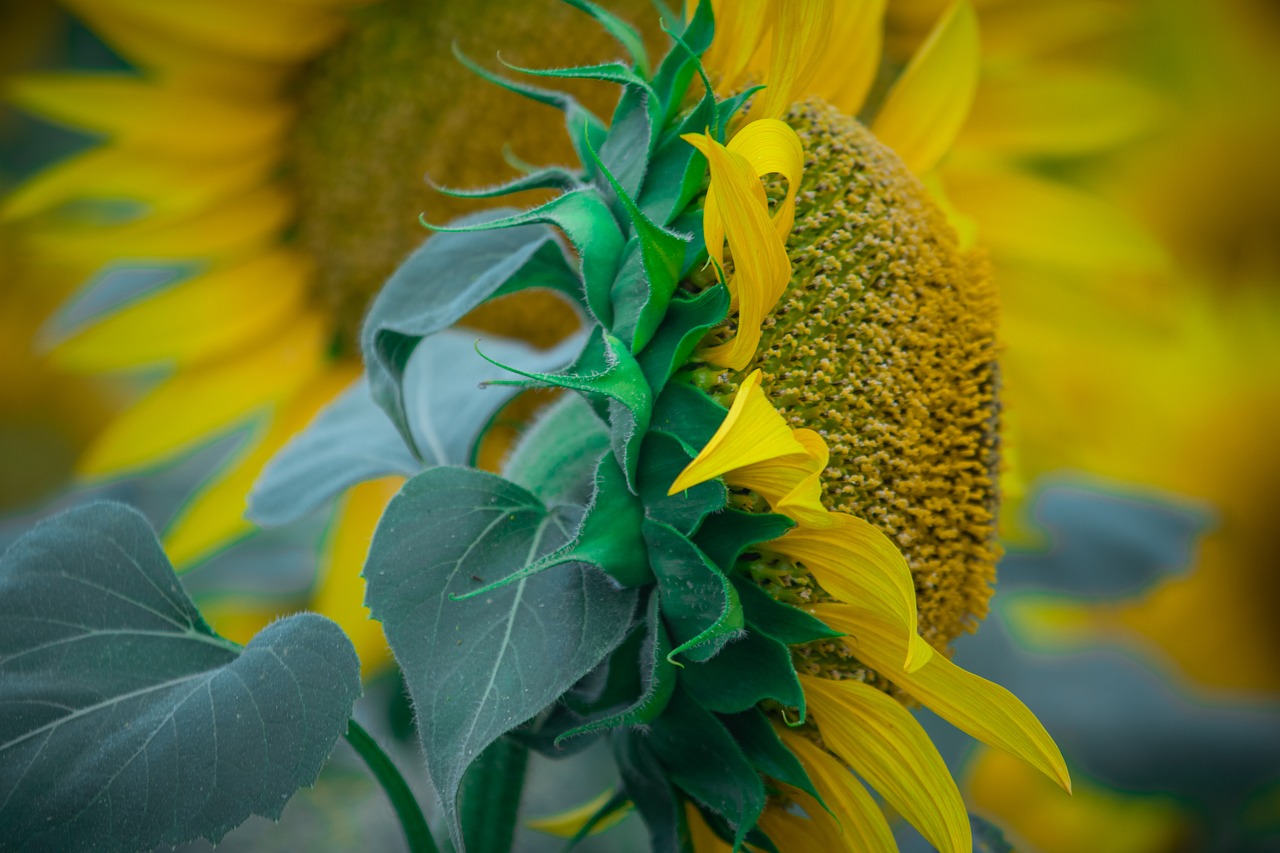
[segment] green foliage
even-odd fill
[[[0,562],[0,846],[9,850],[133,850],[180,843],[203,837],[215,842],[254,813],[277,819],[296,789],[312,784],[344,729],[360,689],[355,651],[336,624],[309,613],[272,623],[243,649],[213,633],[183,590],[147,522],[135,511],[118,504],[97,503],[72,510],[43,522],[12,546]]]
[[[383,626],[413,698],[426,762],[454,836],[458,841],[457,794],[465,770],[487,746],[555,701],[604,659],[627,636],[636,606],[637,592],[617,588],[605,575],[581,566],[564,566],[521,580],[476,599],[453,600],[490,580],[509,575],[562,545],[572,534],[572,520],[561,510],[550,510],[535,496],[498,476],[468,469],[440,467],[413,477],[386,509],[375,535],[365,572],[368,587],[366,603]]]

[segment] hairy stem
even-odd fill
[[[461,793],[461,820],[468,853],[510,853],[515,825],[523,789],[528,758],[528,748],[504,736],[485,749],[464,776]]]
[[[409,853],[438,853],[438,849],[431,834],[426,820],[412,791],[392,761],[367,731],[352,719],[348,724],[346,739],[362,758],[386,793],[402,826],[408,846]]]

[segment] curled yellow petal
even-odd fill
[[[698,455],[678,476],[667,493],[672,495],[741,467],[770,459],[805,453],[805,449],[794,437],[786,422],[767,400],[760,386],[762,379],[760,371],[755,370],[742,381],[728,414],[717,431]]]
[[[783,741],[806,769],[815,788],[839,820],[835,849],[847,850],[851,853],[878,853],[882,851],[896,851],[897,847],[883,812],[858,779],[836,759],[806,738],[789,730],[778,729]],[[823,824],[821,817],[832,819],[814,802],[810,800],[803,804],[814,823]],[[822,813],[815,816],[814,809]]]
[[[789,184],[786,195],[773,212],[772,219],[776,230],[785,243],[794,223],[795,202],[804,168],[804,149],[798,134],[786,123],[777,119],[767,118],[751,122],[738,131],[728,144],[727,149],[744,157],[759,178],[772,174],[782,175]]]
[[[613,798],[615,791],[607,789],[598,796],[577,806],[546,816],[528,819],[525,823],[531,829],[561,838],[573,838],[591,818]],[[629,814],[632,807],[628,805],[612,812],[596,824],[588,835],[596,835],[614,826]]]
[[[765,77],[766,89],[756,100],[751,112],[752,118],[776,118],[784,113],[790,104],[805,88],[821,65],[832,33],[833,0],[776,0],[774,5],[776,17],[773,28],[768,70]]]
[[[741,467],[725,474],[728,485],[750,489],[766,499],[774,512],[786,515],[807,526],[824,527],[831,524],[831,515],[822,504],[821,476],[829,460],[829,451],[825,442],[819,434],[811,430],[801,429],[792,431],[792,437],[804,447],[805,453],[788,455]]]
[[[923,174],[931,170],[951,147],[965,121],[977,88],[980,59],[980,46],[977,17],[968,0],[958,0],[949,7],[888,94],[871,127],[876,136],[894,151],[914,173]]]
[[[874,525],[849,514],[832,512],[829,526],[821,528],[799,526],[761,547],[802,563],[828,593],[846,603],[856,604],[881,614],[903,639],[903,655],[895,661],[893,669],[917,670],[933,656],[932,648],[917,634],[917,612],[914,583],[904,557],[888,538]]]
[[[1061,752],[1035,716],[1019,699],[1003,687],[966,671],[941,655],[933,655],[924,666],[913,672],[904,672],[894,665],[906,651],[900,633],[880,615],[865,608],[841,604],[823,604],[815,608],[814,614],[831,627],[847,634],[849,645],[861,661],[875,668],[906,692],[957,727],[987,744],[1004,750],[1025,760],[1070,792],[1071,782]]]
[[[967,812],[953,778],[923,728],[904,707],[884,693],[864,683],[848,680],[839,681],[800,675],[802,685],[826,746],[843,760],[940,851],[972,852],[972,841]]]
[[[753,357],[760,338],[760,325],[784,291],[791,274],[791,266],[785,250],[785,242],[771,221],[762,184],[750,163],[740,154],[730,151],[707,134],[687,134],[682,137],[708,158],[711,177],[707,198],[714,198],[712,217],[704,216],[704,235],[710,257],[719,258],[726,239],[732,253],[735,271],[729,286],[738,303],[739,320],[736,334],[731,341],[704,351],[703,359],[736,370],[743,370]]]

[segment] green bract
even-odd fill
[[[414,700],[427,764],[456,842],[484,846],[474,828],[459,826],[457,799],[469,766],[503,736],[556,757],[607,733],[622,775],[622,791],[601,810],[600,819],[630,802],[642,813],[656,850],[682,850],[686,803],[692,803],[727,841],[773,848],[756,827],[772,778],[813,792],[801,766],[776,736],[759,703],[792,709],[783,718],[803,721],[805,703],[787,645],[833,635],[821,622],[774,600],[735,571],[739,556],[793,526],[785,517],[728,510],[726,488],[716,480],[668,497],[670,484],[721,424],[727,412],[680,373],[701,338],[727,317],[731,298],[722,282],[699,288],[681,283],[707,259],[696,201],[706,183],[706,161],[680,134],[709,130],[723,140],[727,123],[746,97],[716,101],[698,59],[711,37],[710,4],[702,4],[653,75],[634,31],[591,3],[573,2],[599,19],[632,55],[633,67],[615,63],[550,71],[510,69],[540,78],[584,78],[614,82],[623,92],[608,128],[566,95],[499,76],[464,58],[473,70],[504,87],[560,108],[582,160],[579,172],[549,167],[496,188],[448,193],[488,198],[531,188],[557,188],[561,194],[531,211],[500,210],[445,224],[390,278],[370,309],[362,337],[368,378],[284,452],[257,487],[254,508],[260,521],[297,516],[356,480],[397,471],[414,474],[381,518],[364,572],[372,615],[382,622]],[[480,339],[471,354],[458,349],[434,371],[413,371],[424,349],[462,335],[448,327],[485,301],[532,288],[553,289],[574,302],[587,322],[585,339],[548,357],[506,342]],[[448,466],[471,460],[492,415],[509,397],[494,388],[558,387],[568,393],[529,426],[500,476]],[[402,448],[389,448],[387,427],[363,429],[377,452],[368,456],[342,449],[344,423],[368,423],[378,406],[398,432]],[[685,110],[686,94],[696,82],[705,93]],[[480,368],[488,371],[488,392],[473,388]],[[413,399],[436,399],[437,407],[414,408]],[[345,431],[358,448],[367,438]]]

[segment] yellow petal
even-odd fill
[[[695,459],[679,475],[667,493],[672,495],[741,467],[774,458],[804,453],[805,449],[795,438],[783,418],[768,401],[760,387],[762,376],[757,369],[747,376],[741,383],[729,412],[717,431]]]
[[[71,158],[41,172],[13,192],[0,209],[0,219],[21,219],[51,210],[69,202],[129,203],[140,208],[120,214],[120,220],[132,220],[147,214],[161,216],[188,213],[202,208],[215,199],[228,197],[264,183],[270,172],[278,166],[282,154],[278,146],[268,146],[250,156],[212,162],[190,161],[158,157],[147,153],[108,145]]]
[[[792,431],[792,435],[805,449],[805,453],[785,456],[745,466],[727,473],[725,478],[728,485],[751,489],[766,499],[774,512],[786,515],[807,526],[824,527],[831,524],[831,515],[822,504],[821,476],[827,465],[829,453],[826,443],[819,434],[811,430],[800,429]]]
[[[550,815],[526,820],[525,825],[534,830],[562,838],[573,838],[590,819],[614,797],[615,792],[608,788],[598,796],[575,807]],[[589,835],[596,835],[616,825],[631,812],[632,807],[628,805],[623,808],[617,809],[601,820],[591,830]]]
[[[404,478],[390,477],[358,484],[348,491],[338,511],[330,536],[326,539],[317,588],[310,604],[310,608],[332,619],[342,627],[352,641],[360,658],[364,678],[368,679],[392,663],[392,658],[380,623],[373,620],[364,604],[366,584],[362,572],[375,528],[387,504],[400,488]]]
[[[711,46],[702,58],[705,66],[717,80],[717,91],[722,95],[727,95],[738,87],[752,57],[763,40],[771,17],[771,0],[718,0],[713,5],[715,16],[715,35]],[[689,15],[693,14],[697,7],[696,1],[689,4]]]
[[[1068,771],[1060,751],[1033,713],[1008,690],[961,668],[942,655],[933,655],[925,665],[914,672],[903,672],[895,665],[905,652],[905,645],[899,632],[879,615],[864,608],[839,604],[822,604],[813,609],[814,614],[831,627],[848,635],[848,643],[859,660],[876,669],[906,692],[957,727],[987,744],[1004,750],[1025,760],[1070,792],[1071,784]]]
[[[786,195],[774,211],[772,217],[775,228],[785,244],[794,224],[795,202],[803,172],[805,154],[802,143],[797,133],[786,123],[776,119],[763,119],[746,124],[730,141],[726,149],[742,156],[751,166],[757,176],[762,178],[770,174],[778,174],[786,179],[788,186]]]
[[[795,804],[804,809],[805,815],[796,814],[780,805],[766,807],[757,824],[780,851],[806,851],[813,850],[858,852],[845,844],[841,832],[841,826],[811,797],[804,792],[786,785],[778,784],[779,789]]]
[[[838,837],[837,849],[847,850],[851,853],[876,853],[880,851],[896,851],[897,847],[883,812],[862,784],[847,767],[803,736],[788,730],[778,729],[783,741],[804,766],[815,788],[840,822],[835,827]],[[830,817],[816,802],[810,799],[803,804],[814,823],[822,823],[821,818],[815,815],[815,810],[830,821]]]
[[[750,114],[752,118],[778,118],[802,94],[821,64],[831,36],[834,0],[774,0],[776,20],[773,27],[768,71],[764,81],[768,87],[756,99]]]
[[[1097,196],[1007,166],[987,165],[969,161],[948,163],[942,172],[950,201],[976,221],[981,241],[997,260],[1016,260],[1090,272],[1155,271],[1164,266],[1165,256],[1157,241],[1129,216]]]
[[[244,254],[279,241],[280,233],[294,216],[296,204],[292,196],[278,182],[210,203],[208,208],[175,218],[146,217],[140,221],[121,226],[90,228],[79,225],[64,227],[43,223],[29,232],[27,242],[36,251],[80,259],[96,268],[111,260],[146,259],[159,262],[190,259],[216,259],[233,254]]]
[[[1016,154],[1074,156],[1111,148],[1153,128],[1164,114],[1164,107],[1154,93],[1125,76],[1092,69],[1085,70],[1069,68],[1011,69],[1008,73],[984,78],[974,100],[969,117],[956,145],[968,149]]]
[[[79,462],[79,473],[90,478],[103,478],[161,463],[197,443],[219,435],[262,409],[289,397],[321,368],[329,333],[323,320],[316,314],[306,314],[265,346],[232,360],[197,370],[185,371],[165,381],[107,427]]]
[[[732,853],[733,847],[718,836],[708,825],[700,812],[690,801],[686,801],[685,806],[686,821],[689,829],[689,840],[694,853]]]
[[[771,222],[761,182],[749,162],[741,155],[728,150],[708,135],[690,134],[681,137],[705,154],[710,165],[711,179],[708,194],[715,197],[715,215],[723,220],[723,233],[732,253],[735,270],[731,287],[737,297],[739,316],[736,335],[730,342],[703,351],[702,357],[708,361],[736,370],[744,369],[754,355],[760,336],[760,325],[781,296],[790,278],[791,268],[783,240]],[[704,220],[704,232],[712,258],[719,253],[717,224]]]
[[[292,249],[279,249],[239,264],[217,269],[169,287],[154,296],[129,305],[75,335],[54,349],[53,361],[63,367],[93,372],[104,372],[153,365],[185,366],[202,363],[252,344],[287,324],[305,297],[312,271],[309,259]]]
[[[923,174],[931,170],[950,148],[965,121],[977,87],[980,58],[980,47],[977,17],[967,0],[956,0],[944,14],[890,91],[872,124],[872,130],[883,143],[892,148],[914,173]]]
[[[293,110],[284,104],[212,97],[124,74],[92,74],[48,73],[27,75],[10,82],[6,87],[13,100],[25,109],[80,130],[103,134],[137,149],[203,157],[246,154],[283,137],[293,119]]]
[[[878,69],[883,46],[883,20],[886,0],[844,0],[836,4],[832,25],[832,35],[812,80],[804,92],[822,98],[849,115],[857,115],[861,110]]]
[[[354,368],[335,366],[316,377],[290,399],[280,404],[259,436],[252,437],[223,470],[209,479],[180,511],[170,524],[164,535],[165,549],[178,571],[184,571],[197,562],[255,530],[255,526],[245,519],[246,497],[266,464],[288,440],[307,425],[322,407],[333,400],[354,378],[357,372]]]
[[[181,3],[156,2],[152,0],[67,0],[68,6],[87,17],[110,16],[144,31],[154,38],[167,39],[251,59],[297,62],[309,58],[334,41],[345,25],[344,19],[336,10],[317,8],[315,4],[270,2],[263,0],[185,0]]]
[[[802,563],[828,593],[846,603],[857,604],[884,615],[904,639],[904,654],[894,668],[920,669],[933,655],[932,648],[917,634],[917,612],[914,582],[904,557],[888,538],[875,526],[848,513],[829,513],[831,524],[826,528],[797,527],[762,547]]]
[[[972,841],[967,813],[955,783],[937,751],[922,728],[906,709],[887,695],[863,683],[847,680],[838,681],[801,675],[801,683],[826,746],[850,766],[938,850],[971,853]]]

